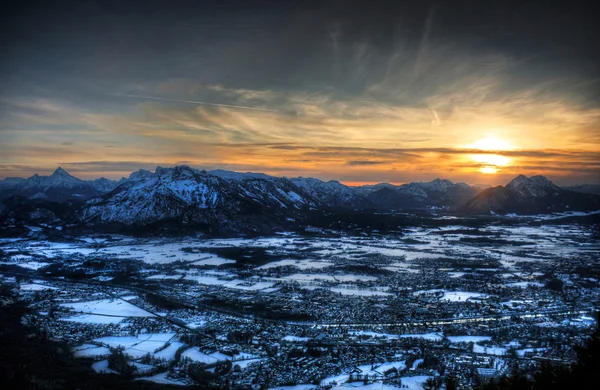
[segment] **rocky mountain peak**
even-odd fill
[[[432,181],[427,183],[423,183],[423,186],[430,190],[437,191],[444,191],[448,189],[450,187],[454,185],[454,183],[449,180],[437,178]]]
[[[505,186],[506,188],[514,191],[522,195],[540,196],[551,192],[560,190],[561,189],[545,177],[540,175],[528,178],[523,175],[519,175]]]
[[[129,180],[134,181],[143,181],[155,175],[151,172],[147,170],[142,169],[138,169],[140,170],[131,173],[129,177]]]
[[[72,177],[68,172],[61,167],[60,166],[53,172],[52,176],[65,176]]]

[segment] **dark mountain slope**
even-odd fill
[[[520,175],[504,187],[500,186],[484,190],[474,198],[466,203],[460,210],[467,213],[476,214],[488,214],[492,213],[505,214],[509,213],[524,214],[537,214],[570,211],[589,211],[600,210],[600,196],[569,191],[557,186],[543,176],[534,176],[530,178]]]

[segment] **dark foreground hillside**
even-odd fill
[[[2,389],[34,389],[38,390],[78,389],[83,390],[117,389],[145,390],[198,388],[197,387],[173,386],[142,381],[132,381],[120,375],[100,374],[93,371],[91,367],[92,361],[86,359],[74,358],[70,346],[65,343],[48,340],[43,332],[38,329],[24,326],[21,322],[21,318],[28,313],[29,309],[13,301],[9,290],[4,286],[0,286],[0,354],[0,376]]]
[[[587,390],[598,389],[600,382],[600,329],[597,329],[584,346],[576,348],[578,359],[571,367],[567,366],[549,363],[543,363],[541,367],[536,371],[531,373],[515,370],[508,375],[492,381],[478,388],[478,390],[561,390],[568,389]]]

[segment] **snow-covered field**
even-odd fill
[[[182,358],[187,358],[193,361],[208,364],[212,364],[221,361],[217,357],[206,354],[200,351],[196,348],[190,348],[182,353]]]
[[[476,343],[482,341],[486,341],[491,340],[491,336],[447,336],[448,339],[453,343],[458,343],[462,342],[467,343],[472,342]]]
[[[132,336],[110,336],[93,339],[94,341],[108,347],[115,348],[120,347],[124,348],[124,353],[134,358],[139,358],[144,356],[150,354],[157,358],[161,358],[167,360],[175,360],[175,353],[179,347],[184,345],[177,341],[172,341],[176,335],[175,333],[163,333],[161,334],[141,334],[136,337]]]
[[[23,291],[35,291],[52,290],[56,290],[57,288],[52,286],[41,284],[33,283],[29,283],[31,284],[21,284],[19,288]]]
[[[213,255],[210,256],[206,257],[192,263],[193,265],[204,266],[217,266],[225,264],[232,264],[236,262],[233,260],[226,259]]]
[[[288,335],[282,338],[282,341],[295,342],[304,342],[309,340],[309,338],[307,337],[301,337]]]
[[[369,331],[351,331],[347,332],[351,335],[358,336],[366,336],[376,338],[398,339],[399,336],[394,334],[384,333]]]
[[[74,349],[74,357],[93,357],[108,356],[110,353],[110,349],[106,347],[102,346],[97,346],[93,344],[84,344],[80,346],[75,348]]]
[[[215,344],[228,343],[228,332],[253,322],[249,317],[239,318],[210,310],[194,316],[184,310],[171,312],[146,301],[143,291],[107,281],[134,264],[133,280],[145,289],[161,289],[191,304],[223,294],[228,303],[242,304],[246,313],[253,313],[252,304],[269,300],[273,297],[286,297],[285,307],[300,313],[314,304],[323,309],[315,321],[327,336],[333,323],[348,321],[345,335],[354,343],[366,345],[378,343],[388,346],[396,344],[428,345],[432,342],[473,343],[472,352],[481,355],[505,356],[512,347],[520,357],[544,352],[530,345],[546,345],[515,337],[512,345],[485,325],[477,323],[459,330],[434,323],[429,329],[422,325],[419,311],[405,316],[405,308],[419,307],[428,322],[437,314],[441,320],[466,320],[478,316],[479,305],[469,303],[486,300],[482,305],[495,310],[481,313],[520,312],[537,308],[535,296],[549,293],[543,287],[549,275],[541,264],[553,261],[584,261],[600,251],[598,243],[586,239],[585,232],[576,226],[507,226],[499,225],[473,229],[457,226],[439,228],[419,227],[407,229],[401,237],[383,236],[301,237],[291,233],[277,237],[222,239],[191,238],[179,239],[142,239],[122,237],[118,240],[98,240],[86,237],[75,243],[56,243],[36,240],[2,241],[2,265],[22,267],[17,274],[38,270],[37,276],[20,280],[21,299],[30,299],[34,296],[50,297],[60,304],[57,318],[61,327],[69,329],[86,326],[94,332],[84,344],[74,350],[75,356],[95,358],[94,371],[109,372],[106,360],[111,348],[122,347],[129,358],[139,359],[147,355],[172,362],[181,347],[183,359],[209,364],[231,360],[243,370],[251,370],[254,364],[270,365],[266,355],[254,346],[247,348],[252,352],[229,356],[227,350],[211,344],[205,347],[187,347],[180,341],[177,327],[163,317],[174,316],[200,332],[216,329]],[[291,321],[269,335],[261,334],[282,348],[302,349],[309,340],[317,339],[317,331]],[[46,281],[45,267],[53,263],[85,271],[95,284],[83,287],[57,278]],[[394,353],[373,359],[374,364],[359,365],[358,370],[375,378],[391,368],[404,369],[408,353]],[[335,388],[386,389],[396,388],[379,382],[365,385],[361,382],[347,383],[349,372],[328,370],[320,384]],[[536,323],[540,326],[591,326],[594,319],[568,318]],[[167,377],[165,373],[149,376],[150,367],[134,362],[144,380],[167,384],[183,384]],[[420,390],[428,375],[403,376],[403,388]],[[393,327],[379,319],[387,317],[392,310],[399,310],[398,321],[416,321],[414,326]],[[407,372],[416,374],[431,373],[416,368],[424,356],[420,356]],[[315,386],[306,384],[277,389],[306,390]],[[89,260],[106,259],[106,270]],[[571,282],[597,283],[596,279],[582,279]],[[2,280],[17,281],[8,271]],[[96,333],[105,324],[110,333]],[[561,275],[565,283],[569,283],[568,275]],[[334,301],[340,311],[332,310]],[[360,358],[361,363],[372,361]]]
[[[340,374],[324,378],[320,383],[321,386],[334,386],[331,388],[340,389],[348,388],[357,389],[380,389],[384,385],[380,382],[376,382],[365,385],[362,381],[354,382],[348,382],[351,374]],[[373,378],[382,378],[382,374],[386,371],[395,368],[399,370],[406,368],[405,360],[380,364],[373,364],[361,365],[356,367],[356,373],[364,375],[368,375]],[[407,379],[406,384],[410,384],[414,390],[421,389],[420,384],[427,380],[428,376],[423,376],[421,377],[405,377],[408,378],[414,378],[412,379]],[[395,389],[400,388],[393,386],[384,387],[382,388]],[[405,384],[403,377],[402,383]]]
[[[226,355],[219,352],[213,352],[207,353],[203,352],[196,347],[191,347],[182,352],[182,358],[187,358],[193,361],[207,364],[211,364],[228,360],[240,365],[240,368],[244,368],[253,363],[260,361],[256,356],[246,353],[239,353],[232,356]]]
[[[480,344],[474,344],[473,347],[473,352],[476,353],[487,354],[501,356],[505,355],[507,351],[507,348],[494,346],[487,347],[479,345]]]
[[[362,260],[375,256],[388,262],[380,267],[394,272],[403,273],[419,272],[419,264],[443,258],[459,258],[463,261],[491,258],[498,260],[504,269],[498,268],[498,272],[515,270],[519,262],[538,261],[541,256],[559,256],[566,259],[600,250],[599,244],[574,238],[586,236],[577,225],[545,226],[498,225],[480,228],[494,237],[499,234],[504,239],[525,244],[516,246],[482,242],[474,245],[462,240],[473,238],[460,232],[467,230],[460,225],[438,228],[416,227],[407,231],[402,238],[389,238],[373,237],[309,238],[295,236],[290,234],[277,237],[222,239],[195,239],[189,238],[178,240],[152,239],[138,239],[116,236],[117,241],[109,241],[103,238],[82,237],[79,243],[57,243],[45,241],[23,240],[3,241],[5,253],[12,253],[4,263],[37,270],[49,264],[43,258],[50,260],[67,256],[98,257],[127,260],[138,260],[150,265],[157,265],[183,262],[195,267],[211,268],[235,264],[235,260],[213,252],[225,248],[261,248],[280,258],[255,267],[260,271],[274,271],[287,266],[302,272],[281,276],[282,281],[292,280],[302,283],[325,281],[334,283],[372,281],[377,277],[349,273],[327,272],[338,264],[353,259]],[[511,287],[537,286],[534,281],[511,280]],[[458,278],[470,272],[462,269],[448,269],[448,276]],[[464,295],[450,294],[442,299],[463,300]],[[224,284],[213,281],[202,283],[211,285]],[[304,253],[307,258],[298,258],[298,253]],[[175,274],[164,277],[176,279]],[[150,274],[149,278],[159,278]]]
[[[281,280],[286,281],[292,281],[300,283],[310,283],[316,281],[343,282],[362,281],[372,281],[377,280],[377,278],[365,275],[341,274],[310,274],[297,273],[281,278]]]
[[[539,287],[543,287],[544,285],[543,283],[530,281],[524,281],[526,282],[522,282],[506,283],[507,288],[508,287],[516,287],[525,288],[530,286]]]
[[[454,291],[449,291],[441,289],[433,289],[429,290],[424,290],[413,292],[413,295],[430,295],[432,294],[437,295],[441,294],[440,299],[441,301],[460,302],[465,302],[472,298],[484,298],[488,295],[481,293],[474,292]]]
[[[89,324],[116,324],[122,321],[123,317],[89,314],[82,314],[73,316],[61,318],[62,321],[74,322],[78,323]]]
[[[92,368],[96,373],[107,374],[116,374],[119,373],[113,370],[108,367],[108,360],[102,360],[92,364]]]
[[[467,301],[471,298],[483,298],[487,296],[486,294],[470,292],[452,291],[454,292],[445,292],[441,300],[444,301],[459,302],[463,302]]]
[[[399,337],[404,338],[419,338],[423,339],[428,340],[438,341],[443,339],[443,335],[442,335],[438,333],[429,333],[425,334],[404,334]]]
[[[391,296],[392,294],[387,292],[378,290],[370,289],[346,288],[336,287],[332,287],[328,289],[333,292],[342,294],[342,295],[365,296]]]
[[[70,308],[75,312],[108,316],[125,317],[153,317],[154,315],[123,300],[119,299],[105,299],[93,301],[68,303],[60,304],[64,307]]]
[[[28,269],[37,270],[47,266],[51,264],[49,263],[33,261],[28,261],[26,262],[19,262],[16,264],[20,267]]]
[[[333,266],[335,264],[331,262],[322,261],[308,260],[301,260],[285,259],[283,260],[275,261],[258,267],[258,269],[267,269],[288,266],[292,266],[299,269],[304,270],[315,268],[316,269],[320,269]]]

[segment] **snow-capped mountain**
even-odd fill
[[[453,208],[462,204],[477,194],[481,190],[477,187],[472,187],[464,183],[454,183],[448,180],[438,178],[429,182],[417,182],[409,183],[396,187],[385,187],[371,193],[366,198],[383,208],[396,209],[423,209],[433,207]]]
[[[533,176],[529,178],[523,175],[519,175],[506,185],[506,188],[514,192],[523,197],[541,197],[554,195],[562,189],[543,176]]]
[[[246,172],[244,173],[240,172],[230,171],[219,169],[215,170],[207,171],[212,175],[220,177],[227,180],[240,180],[253,179],[251,178],[258,179],[264,179],[266,180],[277,179],[276,177],[267,175],[268,174],[260,173]]]
[[[44,199],[61,202],[70,199],[79,199],[84,200],[113,190],[118,184],[118,182],[102,178],[90,181],[81,180],[71,175],[63,168],[59,167],[50,176],[41,176],[36,174],[26,179],[14,178],[8,178],[0,181],[0,196],[4,197],[12,195],[16,195],[36,199]]]
[[[178,166],[173,168],[157,168],[154,174],[135,175],[133,180],[126,181],[112,192],[88,202],[82,212],[82,219],[88,224],[95,225],[146,226],[154,224],[172,224],[196,228],[213,232],[218,231],[223,233],[246,232],[263,232],[289,224],[290,219],[301,216],[302,211],[319,206],[319,203],[303,190],[284,178],[263,179],[250,177],[244,180],[227,180],[203,171],[184,166]]]
[[[361,186],[353,187],[354,192],[359,195],[364,196],[366,196],[373,192],[377,191],[383,188],[395,188],[398,186],[388,183],[377,183],[379,184],[369,185],[365,185]]]
[[[0,192],[5,191],[12,190],[25,180],[25,179],[17,177],[8,177],[0,181]]]
[[[105,193],[109,192],[113,190],[120,184],[121,184],[128,179],[123,178],[119,181],[110,180],[103,177],[90,181],[87,182],[93,185],[91,186],[97,190],[101,193]]]
[[[342,213],[373,208],[396,210],[456,209],[470,214],[517,213],[545,213],[557,211],[585,211],[600,210],[600,196],[569,191],[555,185],[543,176],[526,177],[518,176],[504,187],[500,186],[482,191],[480,187],[438,179],[395,186],[386,184],[364,187],[348,187],[336,181],[325,182],[314,178],[280,178],[258,173],[240,173],[220,170],[208,172],[184,166],[178,166],[171,168],[156,167],[155,172],[140,170],[117,182],[102,178],[91,181],[79,180],[59,167],[51,176],[35,175],[27,179],[10,178],[0,181],[0,192],[3,196],[0,206],[0,226],[20,226],[39,223],[58,225],[66,224],[86,229],[130,230],[149,229],[162,232],[203,231],[218,234],[263,233],[302,226],[302,223],[339,209]]]
[[[355,189],[342,184],[338,181],[332,180],[327,182],[314,178],[308,178],[298,177],[289,179],[292,183],[301,188],[321,204],[325,206],[337,208],[361,208],[366,206],[369,202],[361,195],[356,192]],[[244,181],[251,179],[279,180],[279,178],[261,173],[247,172],[243,173],[224,170],[220,170],[207,171],[211,174],[227,180]]]
[[[499,186],[485,190],[464,205],[461,210],[469,213],[480,214],[504,214],[508,213],[529,214],[570,211],[591,211],[600,209],[600,196],[575,192],[560,188],[543,176],[535,176],[528,178],[520,174],[505,186]]]
[[[140,169],[137,171],[133,171],[130,175],[126,180],[127,181],[143,181],[149,178],[153,177],[154,173],[150,171],[144,169]]]
[[[298,177],[290,179],[292,183],[301,188],[322,204],[329,207],[346,208],[361,208],[368,207],[370,202],[356,192],[351,188],[342,184],[338,181],[333,180],[325,182],[315,178],[308,178]]]
[[[31,177],[27,179],[19,185],[20,189],[36,188],[37,189],[45,189],[53,187],[58,188],[74,188],[87,186],[87,184],[82,180],[72,176],[62,168],[58,167],[51,176],[42,176],[35,174]]]

